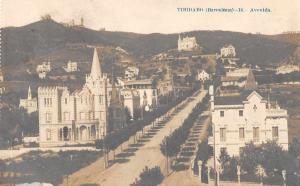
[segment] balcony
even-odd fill
[[[271,118],[276,117],[274,118],[279,117],[285,117],[289,116],[287,114],[287,110],[281,109],[267,109],[266,116],[269,117],[273,117]]]
[[[100,121],[97,119],[92,119],[90,120],[79,120],[75,121],[75,124],[96,124]]]

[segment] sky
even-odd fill
[[[176,33],[195,30],[220,30],[235,31],[249,33],[275,34],[287,31],[300,31],[300,0],[0,0],[2,4],[1,17],[1,27],[26,25],[30,23],[38,21],[42,15],[50,14],[55,21],[60,22],[68,22],[74,19],[76,23],[83,16],[85,26],[97,30],[103,28],[112,31],[124,31],[140,33]],[[216,13],[194,12],[178,12],[176,8],[243,8],[247,11],[243,13]],[[249,13],[250,8],[268,8],[273,12],[267,13]]]

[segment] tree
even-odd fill
[[[236,177],[238,161],[238,159],[234,157],[230,157],[227,152],[226,149],[225,151],[221,151],[221,153],[219,157],[219,161],[221,165],[222,171],[222,177],[228,179],[232,180],[233,179]]]
[[[298,139],[296,138],[295,137],[289,147],[289,152],[295,157],[300,157],[300,143]]]
[[[263,159],[262,154],[263,156],[262,151],[260,147],[256,147],[253,143],[254,142],[249,142],[251,143],[246,144],[242,151],[240,155],[241,167],[241,168],[249,174],[254,175],[255,175],[255,171],[256,167],[260,164],[262,164]]]
[[[164,177],[159,167],[157,167],[151,168],[151,169],[146,166],[139,176],[139,180],[137,180],[130,186],[156,186],[160,184],[163,181]]]
[[[198,146],[197,156],[197,160],[200,160],[204,163],[206,163],[209,158],[209,157],[213,155],[212,153],[213,151],[212,147],[208,145],[208,141],[206,140],[204,141],[202,141]]]
[[[273,176],[277,173],[281,173],[282,170],[286,170],[291,168],[291,166],[289,162],[293,162],[293,161],[289,155],[283,150],[281,146],[280,146],[274,141],[267,141],[269,142],[263,144],[262,147],[262,158],[263,156],[262,166],[264,167],[265,171],[268,176]]]

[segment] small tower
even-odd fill
[[[29,100],[33,100],[32,99],[31,87],[29,85],[28,91],[28,95],[27,99]]]

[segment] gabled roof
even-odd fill
[[[214,104],[217,105],[242,105],[244,101],[246,101],[250,99],[253,95],[257,95],[260,99],[264,99],[263,98],[259,92],[255,90],[246,90],[242,92],[241,93],[239,96],[225,96],[215,97],[214,100]]]

